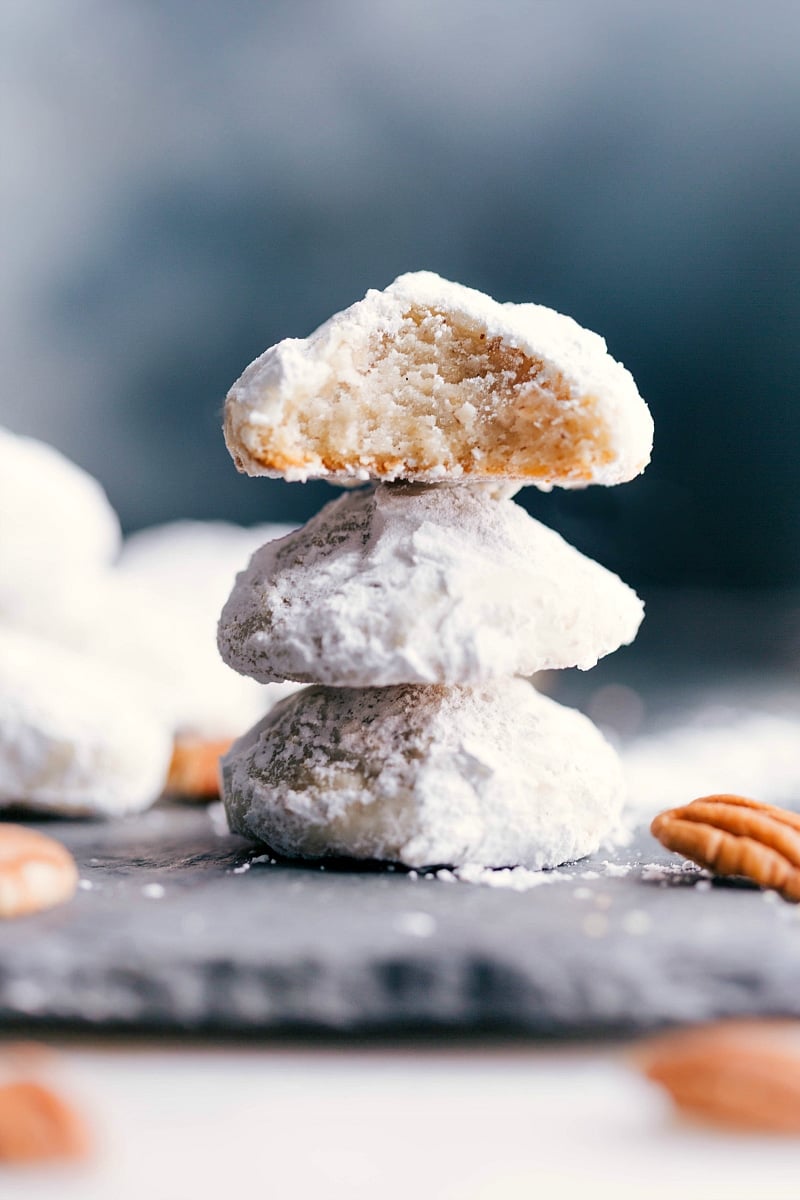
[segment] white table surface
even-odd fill
[[[526,1044],[381,1048],[245,1045],[209,1047],[143,1042],[53,1042],[60,1053],[45,1077],[80,1104],[95,1129],[98,1146],[94,1160],[79,1168],[0,1169],[1,1200],[217,1200],[221,1197],[358,1198],[461,1200],[529,1200],[538,1196],[661,1200],[797,1200],[800,1195],[800,1141],[725,1133],[681,1123],[663,1095],[630,1068],[621,1047],[547,1049]]]

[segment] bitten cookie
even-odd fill
[[[247,368],[226,397],[225,430],[227,445],[240,471],[301,480],[320,476],[344,482],[360,479],[428,481],[514,479],[546,487],[620,483],[640,473],[649,461],[654,426],[630,373],[607,353],[604,340],[567,317],[537,304],[502,304],[481,293],[425,271],[401,275],[384,292],[370,290],[364,299],[335,315],[306,339],[288,338],[265,352]]]
[[[584,556],[510,500],[494,500],[465,486],[396,485],[348,493],[328,505],[303,528],[258,550],[239,578],[220,619],[219,646],[223,659],[236,670],[263,682],[286,679],[342,686],[383,686],[401,683],[474,683],[504,675],[530,675],[539,670],[577,666],[588,670],[602,656],[633,640],[643,616],[642,602],[617,576]]]
[[[616,754],[587,718],[540,695],[525,680],[505,679],[479,687],[308,688],[279,703],[267,717],[236,743],[222,761],[223,796],[231,830],[267,844],[282,855],[305,857],[339,856],[400,862],[413,867],[475,863],[491,867],[522,865],[537,870],[590,854],[617,823],[623,802],[622,773]]]

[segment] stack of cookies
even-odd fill
[[[427,272],[406,275],[332,318],[306,340],[286,339],[251,364],[226,399],[226,440],[239,469],[296,481],[322,477],[351,487],[301,529],[256,551],[224,608],[218,632],[221,655],[232,668],[265,684],[288,680],[310,685],[280,703],[222,759],[223,796],[231,828],[291,857],[342,856],[400,862],[409,866],[462,865],[548,867],[591,853],[618,821],[624,797],[621,768],[614,752],[587,718],[539,694],[527,679],[540,669],[586,667],[635,637],[644,610],[628,586],[527,515],[511,498],[527,482],[544,489],[625,482],[645,468],[652,444],[652,420],[630,374],[607,354],[603,340],[561,315],[535,304],[502,304]]]

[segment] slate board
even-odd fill
[[[676,863],[645,833],[616,860],[626,875],[589,859],[563,870],[570,876],[523,893],[350,864],[308,865],[250,861],[264,851],[220,831],[219,811],[173,804],[118,823],[41,821],[40,827],[73,848],[88,888],[60,910],[0,924],[0,1018],[5,1028],[63,1025],[93,1031],[116,1029],[248,1033],[485,1032],[491,1030],[551,1037],[627,1033],[672,1023],[743,1014],[800,1015],[800,909],[744,885],[701,884],[695,872],[662,873],[646,864]]]

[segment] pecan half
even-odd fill
[[[718,875],[746,877],[762,887],[778,891],[787,901],[800,902],[800,815],[741,796],[720,794],[698,799],[685,806],[661,813],[652,821],[651,832],[666,848],[681,854]]]
[[[635,1057],[647,1077],[667,1091],[678,1108],[687,1116],[752,1131],[800,1135],[800,1022],[753,1022],[727,1023],[665,1035],[637,1048]]]
[[[79,1159],[86,1157],[90,1147],[90,1139],[82,1118],[67,1102],[49,1088],[35,1081],[17,1080],[0,1086],[0,1163],[32,1163],[53,1160]]]
[[[61,843],[32,829],[17,825],[0,823],[0,918],[18,917],[52,907],[71,898],[77,889],[78,871],[73,857]]]
[[[219,795],[219,759],[231,747],[232,739],[214,741],[180,734],[175,742],[165,790],[168,795],[199,800],[213,799]]]

